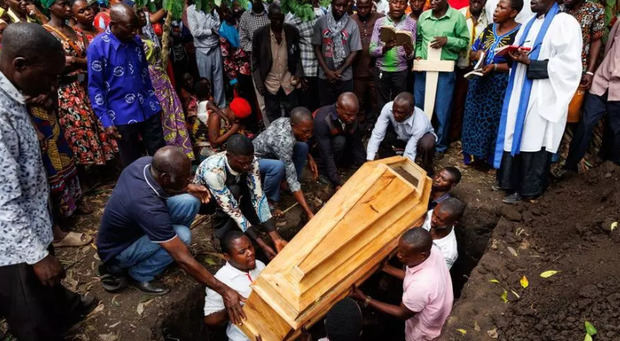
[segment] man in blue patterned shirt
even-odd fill
[[[93,109],[109,135],[117,137],[121,160],[125,167],[144,154],[144,148],[151,156],[164,144],[161,122],[161,108],[152,86],[141,40],[136,34],[138,27],[138,21],[135,12],[127,5],[119,4],[112,7],[110,11],[111,21],[108,29],[93,40],[87,50],[89,95]],[[138,139],[142,135],[142,142]]]
[[[52,238],[52,225],[48,207],[49,193],[46,174],[42,163],[39,142],[26,107],[27,99],[51,93],[64,66],[65,58],[61,44],[38,24],[16,23],[8,26],[4,32],[0,57],[0,315],[6,318],[12,333],[18,340],[62,340],[62,334],[93,307],[94,299],[82,300],[80,296],[64,288],[60,283],[64,275],[63,267],[54,255],[51,246]]]

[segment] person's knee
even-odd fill
[[[307,143],[305,142],[296,142],[296,143],[294,147],[295,154],[302,156],[302,155],[305,156],[307,155],[309,151],[309,147]]]
[[[192,195],[187,193],[174,196],[167,199],[167,205],[169,209],[171,214],[176,215],[181,215],[184,217],[193,219],[193,218],[197,213],[200,208],[201,203],[199,199]]]
[[[175,231],[177,235],[185,245],[190,245],[191,241],[191,231],[188,226],[180,225],[173,225]]]
[[[418,148],[421,153],[429,153],[434,151],[436,144],[435,137],[431,134],[426,134],[419,140],[418,144]]]

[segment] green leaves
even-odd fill
[[[544,278],[548,278],[558,273],[560,271],[554,270],[547,270],[549,271],[545,271],[540,274],[540,277]]]
[[[593,336],[594,335],[597,333],[597,329],[588,321],[586,319],[585,323],[584,323],[587,335]]]

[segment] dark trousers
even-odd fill
[[[63,335],[74,323],[78,322],[83,307],[79,295],[68,290],[59,284],[53,287],[43,286],[35,274],[32,266],[22,263],[18,264],[0,267],[0,315],[5,317],[11,332],[19,341],[59,341],[64,339]]]
[[[319,78],[318,82],[319,90],[319,105],[321,106],[333,104],[337,101],[338,96],[344,92],[353,92],[353,80],[330,82],[328,80]]]
[[[319,103],[316,98],[319,98],[318,89],[318,77],[305,77],[308,87],[305,89],[298,90],[299,104],[313,112],[319,107]]]
[[[465,105],[468,89],[468,80],[464,78],[464,75],[472,69],[470,68],[466,69],[456,68],[455,72],[456,76],[452,106],[452,112],[448,136],[448,141],[456,141],[460,139],[462,130],[463,120]]]
[[[127,166],[137,159],[144,155],[145,149],[148,155],[153,155],[157,150],[165,145],[162,129],[160,114],[156,114],[146,120],[138,123],[117,126],[118,131],[121,135],[121,138],[118,142],[120,156],[123,167]]]
[[[238,80],[238,85],[237,89],[239,97],[246,99],[250,104],[252,109],[252,113],[248,118],[243,119],[242,123],[244,127],[255,133],[259,132],[259,126],[258,122],[260,121],[260,112],[252,79],[252,77],[248,75],[238,74],[237,78]]]
[[[396,72],[387,72],[376,69],[375,74],[376,92],[378,107],[382,110],[384,105],[394,99],[398,94],[407,90],[407,80],[408,72],[407,70]]]
[[[373,78],[371,76],[367,77],[354,79],[354,92],[358,98],[359,102],[359,113],[360,123],[365,127],[372,127],[374,124],[380,112],[381,108],[378,104],[376,93],[377,93],[375,82]]]
[[[352,166],[356,168],[362,165],[366,160],[366,152],[361,137],[358,133],[348,135],[340,135],[332,136],[330,140],[333,160],[335,165],[338,167]],[[316,145],[312,151],[312,155],[316,155],[315,159],[319,169],[319,173],[327,177],[329,173],[327,163],[329,161],[324,159],[329,156],[321,154],[320,149]]]
[[[547,152],[544,148],[540,151],[536,152],[521,152],[513,157],[510,152],[504,152],[502,157],[501,166],[497,173],[497,179],[500,188],[510,194],[517,192],[523,197],[530,198],[534,198],[543,194],[548,185],[548,179],[553,153]]]
[[[612,144],[609,157],[613,162],[620,163],[620,101],[607,101],[607,94],[599,96],[588,93],[585,98],[583,110],[583,116],[578,124],[570,146],[565,168],[576,171],[578,163],[584,156],[587,151],[592,139],[593,130],[606,112],[608,116],[608,124],[612,134],[611,138]]]
[[[266,113],[270,123],[282,116],[281,105],[284,109],[286,116],[289,116],[292,109],[298,105],[297,94],[296,90],[293,90],[288,96],[281,87],[275,95],[267,91],[264,96],[265,106]]]
[[[434,173],[433,166],[433,160],[435,152],[435,145],[436,147],[435,136],[431,133],[426,133],[423,137],[418,140],[417,147],[417,155],[421,160],[423,168],[427,171],[428,175],[432,175]],[[386,132],[385,139],[381,142],[378,153],[379,158],[384,158],[394,156],[398,154],[402,155],[402,151],[406,148],[407,141],[399,140],[396,133],[391,125],[389,125]]]

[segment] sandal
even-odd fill
[[[53,242],[53,247],[77,247],[86,245],[90,243],[93,239],[93,238],[83,233],[73,232],[68,232],[64,238],[58,242]]]

